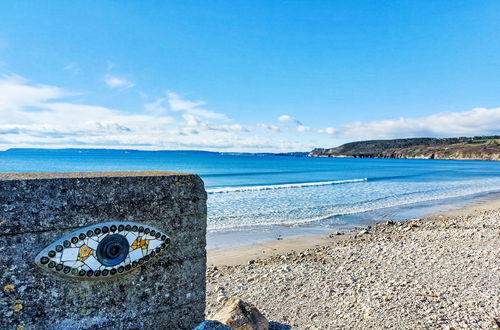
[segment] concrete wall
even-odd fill
[[[0,329],[15,329],[19,326],[32,329],[189,329],[203,321],[205,304],[206,230],[206,193],[201,179],[195,175],[164,172],[105,172],[101,173],[60,173],[0,174]],[[171,242],[168,250],[135,271],[105,280],[87,281],[63,278],[43,270],[34,263],[34,256],[48,245],[77,229],[107,221],[130,221],[142,223],[155,227],[170,236]]]

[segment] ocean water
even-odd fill
[[[278,237],[347,229],[390,217],[395,218],[418,216],[427,212],[449,208],[479,196],[485,197],[500,192],[500,162],[476,161],[380,159],[316,158],[264,155],[250,155],[188,151],[165,151],[161,152],[75,149],[61,150],[17,149],[0,152],[0,172],[97,171],[142,170],[163,170],[198,173],[204,181],[208,196],[208,247],[215,248],[248,244]]]

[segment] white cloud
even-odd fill
[[[7,110],[16,111],[23,107],[30,106],[38,106],[43,104],[50,99],[60,99],[74,94],[68,92],[60,88],[52,86],[37,84],[32,84],[22,77],[15,75],[0,75],[0,109]]]
[[[206,103],[202,101],[188,101],[181,98],[177,93],[170,91],[166,91],[166,93],[170,107],[173,111],[186,111],[205,105]]]
[[[111,88],[120,88],[124,89],[133,87],[135,84],[128,80],[128,79],[111,75],[107,74],[103,79],[107,86]]]
[[[32,83],[21,77],[13,75],[2,75],[0,80],[0,133],[3,142],[1,147],[18,146],[40,146],[53,145],[62,146],[101,145],[107,141],[114,145],[122,143],[140,144],[149,145],[160,139],[165,132],[166,125],[170,125],[174,122],[173,118],[166,116],[155,116],[147,114],[133,114],[122,111],[99,106],[73,103],[64,100],[76,94],[54,86],[50,86]]]
[[[0,76],[0,150],[15,147],[93,147],[151,149],[193,149],[261,152],[306,151],[316,147],[330,147],[342,142],[365,139],[423,136],[444,136],[500,134],[500,108],[480,108],[459,112],[445,112],[423,117],[382,120],[364,123],[358,122],[318,129],[300,124],[295,118],[286,115],[280,116],[282,124],[277,126],[262,123],[252,126],[230,121],[224,114],[206,109],[206,102],[186,100],[171,90],[156,99],[143,95],[144,108],[131,112],[95,105],[76,103],[73,98],[82,99],[85,95],[73,93],[60,87],[35,83],[13,74]],[[296,124],[291,128],[288,121]],[[299,135],[296,131],[309,133]]]
[[[78,73],[80,72],[80,68],[77,66],[71,63],[67,65],[63,68],[63,69],[67,71],[73,72],[74,73]]]
[[[258,127],[264,130],[275,132],[281,132],[281,128],[279,126],[266,124],[262,123],[257,124]]]
[[[500,133],[500,108],[475,108],[471,110],[458,112],[444,112],[422,117],[393,119],[374,121],[366,123],[356,122],[345,125],[338,128],[338,134],[349,139],[355,140],[366,139],[377,139],[411,137],[433,137],[466,136],[496,134]]]
[[[288,115],[280,115],[282,116],[278,117],[278,121],[283,122],[292,122],[298,125],[302,125],[302,123],[300,121],[293,117]]]
[[[300,124],[297,128],[298,131],[301,132],[306,132],[311,130],[311,128],[307,126],[301,125]]]
[[[205,109],[200,107],[206,105],[206,102],[202,101],[192,101],[186,100],[176,93],[171,91],[166,91],[167,101],[172,111],[183,111],[190,114],[200,117],[210,119],[215,119],[220,120],[229,121],[229,119],[226,115],[210,110]]]
[[[145,110],[152,113],[157,114],[165,113],[167,110],[165,106],[164,105],[165,98],[159,98],[154,101],[150,103],[146,103],[144,106]],[[144,93],[140,93],[142,98],[147,98],[147,97]]]
[[[332,127],[328,127],[324,129],[318,129],[318,133],[324,133],[332,135],[332,134],[336,133],[336,129]]]
[[[225,120],[219,123],[214,118],[227,118],[221,114],[214,116],[196,110],[207,110],[198,108],[201,102],[185,102],[182,110],[172,111],[167,102],[167,97],[145,105],[142,111],[131,113],[126,111],[95,105],[76,103],[71,100],[75,94],[58,87],[33,83],[21,77],[13,75],[0,76],[0,95],[5,96],[0,98],[0,150],[15,147],[49,147],[53,148],[82,147],[153,149],[201,149],[210,150],[249,151],[299,150],[298,143],[291,141],[278,141],[270,137],[259,137],[249,134],[251,128],[239,123],[224,124]],[[79,94],[77,98],[81,99],[83,95]],[[192,113],[206,115],[203,117]]]
[[[203,126],[203,122],[201,121],[196,117],[190,114],[185,114],[181,116],[185,119],[186,124],[189,126],[197,127],[199,126]]]

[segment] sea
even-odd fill
[[[208,196],[207,248],[212,249],[249,245],[282,238],[350,230],[356,227],[365,227],[375,222],[418,218],[430,213],[462,207],[479,201],[500,198],[500,162],[487,161],[392,159],[316,158],[266,154],[252,154],[193,151],[154,151],[87,149],[11,149],[0,153],[0,172],[64,172],[87,171],[145,171],[162,170],[195,173],[203,179]]]

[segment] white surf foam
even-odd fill
[[[361,182],[369,180],[366,178],[362,178],[360,179],[339,180],[333,181],[313,182],[299,183],[285,184],[271,185],[251,186],[231,187],[219,188],[207,189],[207,193],[211,194],[218,193],[242,192],[249,191],[258,191],[279,189],[298,188],[304,187],[321,186],[339,184]]]

